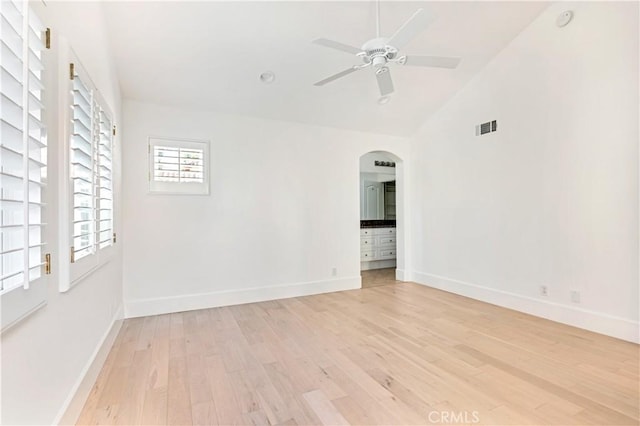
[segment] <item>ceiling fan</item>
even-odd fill
[[[312,43],[353,54],[362,59],[363,64],[356,65],[315,83],[314,86],[322,86],[352,73],[371,66],[374,70],[381,96],[380,101],[386,101],[394,90],[393,83],[388,66],[391,62],[400,65],[432,67],[455,69],[462,59],[455,57],[427,56],[417,55],[399,55],[399,50],[421,32],[432,22],[433,16],[429,14],[423,9],[419,9],[389,38],[380,36],[380,1],[376,2],[376,37],[366,42],[359,48],[335,41],[323,38],[316,39]]]

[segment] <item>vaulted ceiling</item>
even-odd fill
[[[379,95],[375,77],[371,69],[362,70],[322,87],[315,87],[313,83],[361,62],[356,56],[310,43],[315,39],[323,37],[359,47],[375,35],[375,1],[288,2],[261,1],[207,2],[135,2],[105,2],[104,7],[110,32],[111,42],[124,98],[176,106],[404,136],[409,136],[480,70],[548,5],[542,2],[381,2],[381,35],[389,36],[421,6],[437,18],[431,25],[403,49],[403,53],[462,57],[462,64],[455,70],[391,66],[395,90],[390,103],[378,105]],[[272,71],[277,77],[272,84],[263,84],[258,77],[265,71]]]

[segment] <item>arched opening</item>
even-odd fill
[[[359,210],[360,218],[360,265],[362,288],[371,287],[390,283],[403,278],[404,260],[404,196],[404,172],[402,159],[395,154],[385,151],[372,151],[362,155],[360,159],[359,182],[360,206]]]

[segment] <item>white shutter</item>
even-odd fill
[[[44,127],[43,74],[44,27],[28,7],[26,1],[1,0],[0,5],[0,234],[0,293],[2,297],[2,326],[3,330],[43,304],[46,299],[46,287],[40,284],[36,289],[23,292],[10,291],[21,287],[26,290],[43,275],[44,219],[44,192],[47,170],[46,132]]]
[[[173,182],[185,182],[204,183],[204,149],[194,148],[186,148],[167,146],[154,146],[153,161],[154,159],[154,178],[156,181]]]
[[[1,123],[0,154],[0,200],[1,204],[0,227],[1,231],[0,246],[0,290],[6,290],[25,284],[25,248],[26,241],[24,223],[25,200],[24,193],[25,179],[24,154],[24,110],[23,106],[25,87],[24,83],[23,46],[23,15],[20,4],[2,1],[0,5],[1,25],[1,54],[0,58],[2,71],[0,89],[1,93],[0,116]]]
[[[208,141],[200,141],[158,138],[152,137],[149,141],[149,175],[151,192],[182,194],[208,194],[209,190],[208,175],[208,151],[209,145]]]
[[[98,147],[97,151],[98,163],[97,175],[98,203],[98,244],[100,250],[112,245],[113,223],[113,133],[113,122],[105,108],[99,107],[98,140],[97,139]]]
[[[47,173],[47,165],[46,130],[44,125],[43,78],[44,69],[42,55],[44,48],[43,37],[45,29],[35,14],[29,13],[28,45],[29,49],[27,86],[28,124],[28,131],[26,144],[28,152],[28,190],[29,210],[27,215],[29,247],[29,281],[39,278],[42,273],[44,264],[43,259],[43,227],[46,225],[43,220],[44,206],[43,189]]]
[[[79,73],[77,64],[73,64],[75,72],[72,82],[72,106],[70,148],[70,175],[72,183],[72,193],[70,198],[72,207],[72,221],[71,232],[72,256],[75,262],[85,257],[95,253],[95,221],[96,217],[95,200],[95,187],[96,183],[95,172],[96,155],[94,137],[95,133],[94,104],[91,91],[87,83]]]
[[[29,282],[41,277],[43,261],[42,248],[44,244],[42,232],[43,222],[43,188],[46,175],[46,136],[42,121],[43,115],[42,56],[43,44],[41,39],[44,28],[33,14],[26,15],[22,2],[2,1],[0,5],[1,28],[0,89],[2,99],[0,110],[1,129],[0,148],[0,196],[1,202],[0,225],[0,291],[6,291],[21,285],[28,289]]]
[[[108,261],[111,254],[108,248],[113,245],[113,163],[113,120],[104,100],[70,48],[70,75],[69,102],[70,106],[68,146],[69,164],[69,213],[65,220],[69,229],[68,236],[71,249],[71,264],[68,270],[62,270],[65,282],[61,282],[61,290],[66,291],[70,286],[90,273],[103,262]]]

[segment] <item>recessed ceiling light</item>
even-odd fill
[[[270,84],[274,82],[275,78],[275,74],[271,71],[266,71],[261,74],[259,78],[261,79],[259,80],[266,84]]]
[[[378,104],[383,105],[389,102],[389,101],[391,97],[388,95],[384,96],[383,96],[378,99]]]

